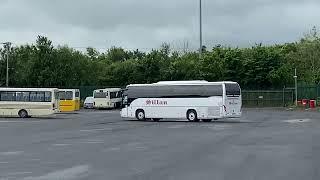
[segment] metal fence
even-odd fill
[[[302,85],[298,86],[298,99],[318,99],[320,96],[320,85]]]
[[[290,89],[285,89],[281,90],[243,90],[242,93],[242,98],[243,106],[246,107],[284,107],[289,106],[294,104],[294,90]]]
[[[266,90],[243,90],[242,92],[243,102],[243,106],[246,107],[277,107],[293,105],[295,101],[295,89],[293,88],[285,88],[281,90],[274,90],[270,91]],[[310,100],[311,99],[316,100],[316,101],[319,106],[320,102],[320,84],[318,85],[309,85],[299,84],[298,87],[298,100],[306,99]]]

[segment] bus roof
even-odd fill
[[[72,91],[79,92],[79,89],[59,89],[59,91]]]
[[[236,84],[237,82],[228,81],[214,82],[210,82],[202,80],[198,80],[194,81],[161,81],[156,83],[150,84],[131,84],[126,87],[143,86],[155,86],[172,85],[220,85],[228,83],[232,84]]]
[[[120,88],[107,88],[103,89],[98,89],[94,90],[95,92],[100,91],[118,91],[122,89]]]
[[[58,90],[58,88],[0,88],[0,91],[53,91]]]
[[[202,80],[193,80],[189,81],[160,81],[156,83],[152,83],[155,84],[178,84],[176,83],[183,84],[198,83],[208,83],[208,81]]]
[[[129,98],[142,98],[140,97],[148,98],[181,97],[203,97],[218,96],[222,96],[223,94],[223,88],[221,84],[211,84],[205,83],[207,84],[169,84],[171,85],[163,84],[160,85],[158,84],[136,85],[130,86],[126,89],[128,90],[123,93]]]

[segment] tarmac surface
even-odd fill
[[[320,179],[320,113],[303,111],[288,111],[284,109],[244,109],[242,119],[229,119],[207,123],[201,122],[197,123],[179,120],[175,121],[141,122],[133,120],[121,119],[118,111],[106,111],[84,110],[74,113],[59,114],[49,118],[32,118],[28,119],[10,118],[0,118],[0,180],[83,180],[87,179],[94,180],[191,180],[199,179],[204,180],[278,180],[316,180]]]

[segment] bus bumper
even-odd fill
[[[242,114],[241,112],[239,113],[230,114],[226,114],[225,113],[224,118],[240,118]]]
[[[128,118],[128,109],[126,108],[124,108],[120,110],[120,116],[123,118]]]

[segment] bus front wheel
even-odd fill
[[[187,119],[192,122],[198,122],[199,121],[197,117],[197,114],[195,110],[188,110],[187,115]]]
[[[18,113],[19,117],[22,118],[28,118],[29,117],[27,111],[25,110],[20,110]]]
[[[145,119],[145,114],[144,110],[140,109],[136,111],[136,118],[140,121],[144,121]]]

